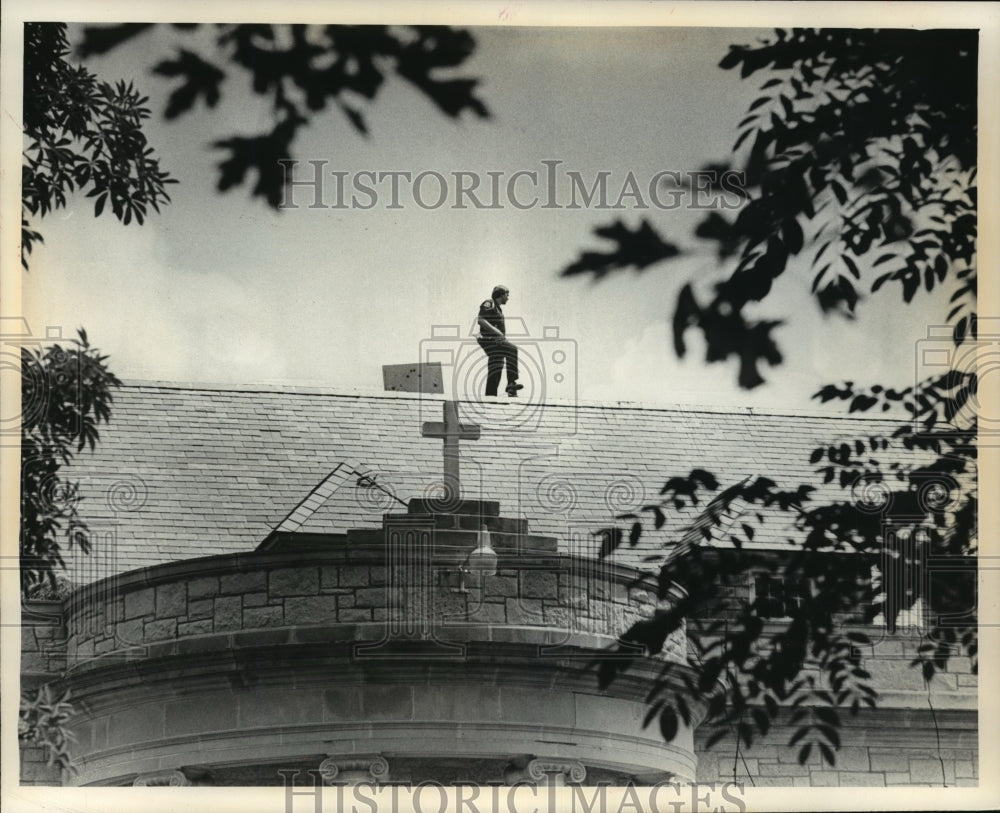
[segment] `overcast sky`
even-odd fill
[[[88,67],[106,79],[135,79],[157,112],[146,128],[163,166],[181,183],[171,188],[173,203],[142,226],[122,226],[108,213],[95,220],[91,200],[72,198],[69,207],[37,223],[44,235],[24,282],[26,313],[35,332],[61,325],[66,336],[82,324],[122,378],[245,384],[263,382],[381,390],[381,366],[425,359],[434,326],[457,325],[466,344],[479,303],[498,282],[512,288],[507,317],[521,317],[532,338],[522,338],[530,392],[594,400],[744,404],[769,407],[820,408],[808,398],[821,384],[849,379],[898,385],[913,383],[916,342],[943,317],[947,298],[920,296],[916,305],[900,308],[897,286],[863,304],[856,322],[824,318],[807,293],[811,274],[793,267],[758,314],[787,320],[777,333],[786,361],[780,368],[762,368],[769,384],[749,394],[735,387],[735,363],[707,365],[693,333],[688,359],[674,356],[668,328],[677,288],[694,277],[705,290],[723,269],[709,249],[690,240],[692,227],[704,213],[689,208],[607,211],[592,208],[518,209],[505,199],[499,209],[454,209],[454,182],[444,206],[425,209],[403,194],[403,208],[390,209],[384,193],[373,209],[300,208],[276,213],[242,188],[216,193],[217,138],[269,128],[268,106],[248,92],[246,75],[231,69],[220,107],[165,122],[160,115],[173,84],[150,73],[150,66],[182,44],[213,57],[209,39],[188,40],[164,27],[103,58],[88,59]],[[562,161],[556,172],[577,171],[590,184],[604,170],[614,199],[631,171],[643,187],[659,171],[686,173],[727,157],[739,121],[763,78],[743,79],[716,66],[730,43],[746,43],[767,32],[744,29],[637,29],[475,28],[476,54],[459,73],[481,78],[478,92],[493,118],[449,120],[404,82],[392,78],[367,113],[371,136],[362,139],[336,108],[317,115],[295,144],[297,158],[326,161],[328,172],[436,171],[451,181],[454,172],[503,172],[504,184],[518,170],[546,173],[542,161]],[[692,253],[639,274],[629,271],[601,282],[560,278],[559,271],[585,250],[605,248],[591,230],[618,217],[633,227],[645,217]],[[556,387],[550,352],[557,342],[575,364]],[[428,182],[424,197],[434,200],[437,185]],[[521,201],[533,196],[522,177]],[[558,194],[568,196],[565,175]]]

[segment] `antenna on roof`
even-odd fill
[[[329,475],[313,488],[305,498],[296,505],[272,531],[268,534],[268,538],[276,533],[297,531],[343,483],[351,474],[357,474],[358,462],[354,460],[349,460],[338,464]]]
[[[369,473],[360,474],[357,472],[353,472],[358,475],[356,486],[360,488],[375,488],[387,495],[394,500],[407,508],[409,507],[407,502],[401,499],[393,492],[376,482],[378,476],[377,472],[374,476]]]

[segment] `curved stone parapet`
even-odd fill
[[[66,682],[83,713],[76,718],[78,784],[139,784],[179,776],[209,776],[219,783],[279,784],[279,768],[326,765],[325,782],[354,781],[385,755],[395,781],[472,777],[501,782],[510,763],[563,783],[585,776],[629,776],[650,781],[695,776],[692,731],[686,728],[668,745],[654,727],[644,730],[645,696],[667,661],[680,668],[687,650],[683,629],[672,634],[658,660],[642,658],[606,692],[598,689],[594,665],[633,622],[648,616],[658,603],[654,581],[633,569],[558,553],[551,539],[527,535],[525,526],[508,525],[488,537],[497,555],[495,573],[484,574],[469,567],[469,551],[484,540],[471,528],[447,527],[432,515],[387,520],[384,532],[351,534],[338,545],[272,538],[267,552],[210,557],[148,568],[81,588],[65,601]],[[375,755],[360,768],[358,755]]]
[[[131,659],[197,649],[199,640],[207,636],[269,633],[280,629],[341,628],[346,640],[367,641],[412,637],[435,640],[521,640],[515,631],[523,630],[526,641],[606,648],[633,622],[649,614],[657,604],[655,585],[635,570],[552,553],[507,557],[501,552],[496,576],[465,576],[465,585],[454,557],[449,553],[411,565],[422,570],[413,578],[389,567],[381,548],[216,556],[140,570],[81,588],[65,601],[67,667],[70,672],[101,666],[116,658]],[[665,657],[684,661],[684,635],[678,632],[667,642]]]

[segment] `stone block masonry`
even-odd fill
[[[50,601],[29,601],[22,606],[21,643],[21,659],[22,689],[29,689],[61,673],[66,668],[66,631],[64,625],[60,602]]]
[[[140,570],[118,578],[109,597],[100,583],[81,589],[56,617],[66,621],[67,681],[81,684],[88,713],[76,723],[82,739],[86,781],[116,781],[126,769],[119,753],[130,753],[127,762],[143,766],[168,743],[196,765],[195,751],[206,749],[210,763],[225,749],[237,763],[251,751],[271,759],[299,748],[354,752],[360,723],[367,737],[386,741],[374,751],[416,742],[467,760],[469,748],[457,731],[501,755],[553,749],[530,731],[552,728],[554,736],[575,738],[577,751],[620,772],[639,762],[648,775],[694,777],[690,729],[673,745],[640,728],[641,702],[626,689],[624,697],[593,695],[593,676],[572,659],[592,658],[656,603],[655,582],[632,568],[609,565],[596,572],[593,562],[557,553],[553,540],[499,533],[497,572],[488,576],[462,569],[467,544],[478,539],[476,532],[460,527],[436,531],[443,538],[417,566],[388,557],[381,536],[348,536],[346,545],[220,556]],[[684,659],[684,631],[676,632],[662,657]],[[149,682],[164,681],[170,673],[166,702],[149,701]],[[100,676],[114,676],[103,690]],[[332,689],[331,674],[342,689]]]
[[[978,782],[974,707],[974,675],[959,667],[934,686],[944,693],[932,722],[924,689],[901,671],[910,644],[887,639],[884,678],[888,708],[845,726],[834,766],[815,754],[803,765],[786,745],[793,730],[785,723],[740,754],[725,740],[710,752],[700,745],[709,732],[687,730],[679,743],[664,743],[654,727],[642,730],[646,690],[658,676],[661,665],[636,659],[626,680],[601,693],[581,660],[613,644],[620,634],[660,605],[653,578],[631,567],[560,553],[555,538],[530,535],[523,520],[490,537],[498,557],[495,575],[481,575],[470,568],[469,555],[480,538],[469,522],[417,517],[413,534],[433,533],[433,544],[412,535],[400,550],[423,557],[399,564],[384,544],[409,533],[405,514],[379,531],[350,532],[333,538],[280,539],[263,551],[215,556],[146,568],[80,589],[24,635],[25,663],[80,687],[90,715],[79,722],[91,781],[111,781],[123,774],[122,753],[158,762],[165,753],[205,753],[202,761],[245,759],[250,738],[257,758],[337,750],[393,751],[417,741],[465,759],[471,746],[523,754],[569,743],[619,774],[635,764],[692,778],[705,782],[752,779],[759,786],[963,785]],[[670,637],[661,657],[685,663],[687,644],[683,628]],[[150,684],[158,681],[168,700],[150,700]],[[482,506],[472,507],[496,524],[502,519]]]
[[[777,727],[751,747],[741,747],[739,755],[731,738],[724,739],[707,751],[701,745],[711,732],[698,730],[696,748],[699,752],[698,780],[702,782],[718,781],[721,777],[751,784],[751,778],[759,785],[791,787],[800,784],[816,787],[873,787],[906,786],[951,787],[978,781],[978,763],[974,725],[955,713],[939,712],[937,722],[927,711],[911,711],[904,715],[879,709],[870,711],[871,720],[853,720],[841,729],[842,746],[835,751],[835,764],[830,766],[814,748],[809,760],[803,765],[798,762],[800,743],[790,748],[787,744],[796,729],[787,725]],[[932,747],[940,736],[941,748]]]
[[[606,644],[646,613],[656,600],[653,582],[644,583],[632,568],[607,568],[600,574],[593,573],[593,563],[555,554],[503,556],[497,575],[468,578],[467,592],[458,592],[454,558],[449,552],[431,566],[431,585],[404,584],[409,575],[386,567],[382,551],[326,550],[233,555],[155,567],[116,578],[116,596],[102,599],[100,623],[95,624],[86,599],[88,591],[100,592],[100,584],[85,588],[67,607],[67,637],[64,650],[70,669],[87,668],[127,654],[131,649],[213,635],[251,632],[261,629],[289,629],[369,623],[384,626],[392,620],[414,620],[414,614],[431,613],[427,621],[447,639],[465,625],[554,631],[556,639],[573,635],[604,636]],[[373,629],[365,634],[377,640],[382,634]],[[676,657],[683,655],[675,646],[667,648]]]

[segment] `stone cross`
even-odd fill
[[[444,482],[446,493],[446,498],[449,502],[458,500],[462,497],[460,481],[459,440],[479,440],[482,428],[478,425],[460,424],[457,401],[445,401],[443,405],[443,422],[424,422],[421,436],[444,439],[443,459],[444,465]]]

